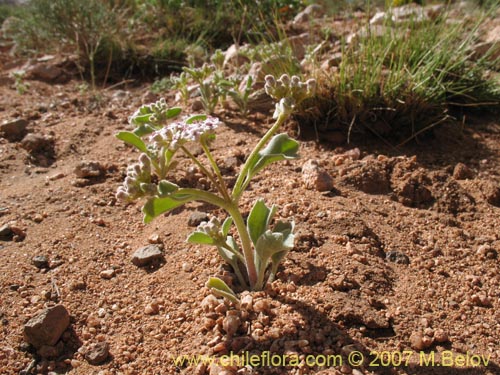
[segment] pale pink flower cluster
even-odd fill
[[[155,132],[149,137],[151,141],[160,145],[168,145],[169,148],[174,150],[186,143],[192,141],[197,142],[204,135],[213,133],[220,123],[220,119],[209,116],[206,119],[195,121],[191,123],[187,123],[188,117],[184,118],[180,121],[173,122],[162,129]]]

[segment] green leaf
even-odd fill
[[[197,232],[195,231],[188,236],[187,242],[194,244],[201,244],[214,245],[214,240],[208,234],[201,232]]]
[[[165,114],[165,118],[167,119],[170,119],[176,117],[181,113],[182,109],[179,107],[175,107],[168,109]]]
[[[255,251],[262,260],[266,261],[273,255],[281,251],[285,250],[283,242],[283,234],[279,232],[272,232],[269,230],[262,234],[259,238],[255,247]],[[265,267],[267,265],[263,264],[261,265]]]
[[[150,123],[150,118],[152,115],[151,111],[141,115],[137,115],[133,117],[131,122],[135,125],[144,125]],[[141,110],[141,113],[145,112]]]
[[[289,137],[286,133],[276,135],[272,138],[267,146],[259,152],[259,157],[256,161],[255,164],[250,167],[250,176],[254,175],[266,166],[274,162],[284,160],[298,158],[299,143],[295,140]]]
[[[210,277],[207,283],[206,284],[207,287],[211,288],[216,295],[219,295],[226,298],[231,301],[238,305],[239,301],[236,295],[229,287],[224,281],[219,278],[214,277]]]
[[[273,229],[273,232],[279,232],[283,234],[283,246],[289,250],[293,248],[294,246],[294,233],[293,235],[294,223],[292,222],[288,222],[278,221],[275,225]]]
[[[228,216],[225,220],[222,225],[222,233],[225,238],[229,232],[231,226],[233,221],[231,216]]]
[[[179,186],[173,183],[166,180],[161,180],[158,185],[158,190],[160,197],[163,197],[171,194],[179,189]]]
[[[254,205],[251,211],[247,220],[247,226],[248,232],[253,243],[256,245],[259,238],[267,229],[271,220],[274,215],[276,211],[276,206],[273,205],[271,208],[267,207],[262,199],[258,199]]]
[[[203,114],[197,114],[199,115],[194,115],[188,118],[185,122],[187,124],[191,124],[198,121],[203,121],[207,119],[207,115]]]
[[[116,134],[116,137],[124,142],[137,148],[138,150],[147,154],[149,153],[147,147],[141,138],[132,132],[123,131]]]
[[[143,207],[142,211],[144,214],[144,223],[148,223],[158,216],[162,214],[178,207],[186,203],[195,199],[195,197],[188,194],[184,194],[176,196],[173,194],[169,196],[160,198],[158,197],[153,197],[149,199]]]
[[[136,136],[140,137],[150,134],[156,130],[156,129],[149,124],[143,124],[136,128],[133,132]]]

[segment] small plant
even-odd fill
[[[25,73],[24,71],[18,71],[13,73],[14,81],[15,79],[14,86],[19,94],[22,95],[28,91],[30,86],[29,83],[28,83],[24,81]]]
[[[279,80],[267,75],[265,87],[267,93],[277,102],[274,114],[275,123],[261,139],[250,154],[239,172],[233,190],[229,191],[218,166],[209,148],[209,144],[215,137],[214,131],[219,125],[219,119],[205,115],[195,115],[178,119],[181,109],[168,107],[163,99],[153,104],[141,107],[129,120],[137,128],[132,132],[119,132],[116,137],[141,151],[138,164],[129,166],[124,184],[118,189],[117,198],[128,201],[144,198],[147,202],[143,205],[144,221],[147,223],[162,214],[191,201],[202,201],[219,207],[227,212],[228,216],[222,223],[216,218],[202,224],[188,238],[188,242],[215,246],[223,259],[231,265],[242,287],[254,290],[261,290],[267,282],[273,280],[280,263],[294,244],[293,222],[273,221],[277,208],[273,205],[268,207],[261,198],[256,201],[245,222],[239,204],[242,195],[255,175],[271,163],[298,157],[299,144],[285,133],[274,135],[281,126],[303,100],[313,95],[315,88],[315,80],[303,82],[296,76],[283,75]],[[211,182],[212,191],[181,187],[168,180],[168,175],[177,165],[175,157],[178,152],[185,154]],[[207,285],[217,293],[237,302],[237,295],[219,278],[210,278]],[[208,167],[185,147],[190,141],[200,144],[208,161]],[[234,223],[240,244],[230,232]]]
[[[234,102],[238,107],[242,115],[246,117],[248,110],[248,104],[250,95],[252,92],[253,79],[251,75],[248,75],[245,79],[245,84],[243,90],[240,90],[240,85],[243,81],[236,79],[232,81],[234,87],[227,89],[227,94],[232,98]]]
[[[150,91],[156,94],[161,94],[159,93],[165,92],[172,88],[174,84],[171,78],[169,77],[164,77],[164,78],[157,80],[155,80],[151,86]]]

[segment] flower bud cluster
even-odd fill
[[[150,196],[156,194],[157,189],[155,184],[151,183],[151,162],[149,158],[146,154],[142,153],[139,158],[139,163],[133,164],[127,168],[127,176],[122,186],[118,188],[116,195],[117,199],[129,201],[145,196]]]
[[[205,233],[206,234],[215,240],[223,240],[223,236],[220,222],[217,218],[213,217],[207,222],[205,221],[198,225],[197,230],[199,232]]]
[[[145,122],[158,126],[164,123],[167,119],[167,112],[169,108],[164,98],[162,98],[154,103],[149,104],[141,106],[129,119],[130,124],[139,125]]]
[[[302,82],[298,76],[293,76],[291,77],[284,73],[277,81],[272,75],[267,75],[265,78],[265,90],[267,94],[278,101],[274,115],[275,119],[280,114],[290,114],[296,106],[306,99],[314,95],[316,90],[316,81],[312,79]]]
[[[188,118],[185,118],[180,121],[174,122],[160,130],[153,133],[150,137],[150,141],[155,144],[157,148],[161,148],[162,146],[166,146],[172,150],[175,150],[187,142],[192,141],[196,142],[200,140],[201,137],[214,133],[220,122],[217,118],[208,116],[206,119],[192,122],[187,122]]]

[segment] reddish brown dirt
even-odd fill
[[[0,242],[1,329],[0,374],[17,374],[37,358],[35,373],[55,372],[73,374],[209,374],[205,366],[174,365],[173,355],[223,355],[231,350],[296,355],[303,361],[309,354],[342,355],[343,366],[317,367],[262,367],[238,373],[269,374],[372,374],[500,374],[500,343],[499,203],[500,126],[486,117],[466,121],[464,129],[443,128],[430,137],[401,149],[390,149],[381,142],[361,140],[342,149],[310,141],[301,142],[301,160],[274,165],[257,177],[242,200],[246,211],[257,197],[280,206],[280,216],[294,218],[296,225],[296,245],[282,265],[275,281],[266,291],[251,293],[254,307],[237,309],[220,300],[212,307],[205,284],[210,275],[232,276],[214,249],[186,244],[185,239],[192,229],[186,225],[191,212],[197,209],[222,218],[221,212],[194,203],[143,226],[139,204],[127,205],[115,201],[114,195],[123,180],[126,166],[139,155],[116,139],[113,134],[127,127],[127,118],[140,104],[144,88],[100,91],[97,99],[78,91],[78,81],[59,86],[32,81],[29,91],[21,96],[8,84],[0,86],[0,121],[21,117],[29,120],[29,132],[53,138],[53,152],[30,155],[19,143],[0,139],[0,225],[13,222],[26,233],[24,240]],[[32,356],[23,343],[23,324],[46,306],[62,303],[71,314],[71,331],[63,335],[67,355],[52,362]],[[226,125],[219,128],[213,148],[216,156],[227,163],[226,173],[230,176],[236,159],[247,154],[270,123],[270,117],[258,113],[245,121],[227,110],[218,113]],[[316,159],[335,179],[335,189],[326,194],[304,189],[300,169],[307,159]],[[147,244],[157,234],[165,252],[165,263],[147,271],[130,263],[132,251]],[[111,357],[101,366],[91,366],[83,357],[84,348],[101,341],[109,342]],[[98,161],[105,169],[104,177],[79,181],[73,170],[81,160]],[[434,352],[437,365],[443,352],[454,354],[453,367],[425,365],[420,354],[420,335],[429,346],[423,350],[426,359]],[[384,363],[376,354],[383,351],[396,354],[412,350],[408,367]],[[461,367],[460,354],[490,357],[489,366]],[[242,322],[232,337],[225,335],[222,318],[235,313]],[[461,162],[473,171],[468,180],[453,178],[455,165]],[[41,271],[31,264],[34,255],[47,255],[51,269]],[[362,151],[360,160],[343,159],[337,155],[356,146]],[[348,365],[348,356],[358,349],[366,359],[359,367]],[[100,272],[113,269],[116,275],[104,280]],[[222,369],[213,367],[210,374],[224,373]]]

